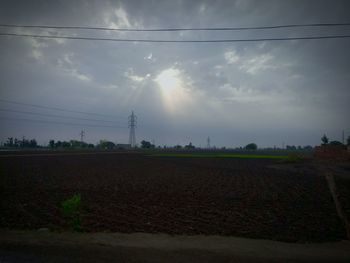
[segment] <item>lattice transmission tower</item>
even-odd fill
[[[81,142],[84,142],[85,131],[83,129],[80,133]]]
[[[211,148],[210,143],[210,137],[208,137],[207,140],[207,149],[210,149]]]
[[[137,116],[135,115],[133,111],[132,110],[132,114],[128,117],[128,127],[130,128],[129,139],[129,143],[133,149],[136,145],[136,139],[135,132],[137,120]]]

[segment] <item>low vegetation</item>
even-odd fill
[[[67,199],[62,202],[62,208],[61,210],[64,217],[68,225],[75,231],[80,231],[82,230],[81,225],[81,198],[79,194],[75,194],[70,198]]]

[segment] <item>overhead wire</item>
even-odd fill
[[[81,26],[61,26],[39,25],[34,25],[12,24],[0,24],[0,27],[13,28],[30,28],[53,29],[68,29],[91,30],[113,31],[136,32],[147,32],[178,31],[229,31],[252,30],[263,30],[268,29],[289,28],[312,27],[326,27],[345,26],[349,26],[350,23],[310,23],[306,24],[288,24],[284,25],[262,26],[240,27],[203,27],[195,28],[197,27],[191,28],[151,28],[147,29],[143,28],[119,28],[103,27]]]
[[[252,42],[275,41],[280,41],[303,40],[309,40],[332,39],[339,39],[350,38],[350,35],[332,35],[314,36],[292,37],[263,38],[253,38],[249,39],[245,38],[239,39],[217,39],[195,40],[172,40],[150,39],[135,39],[113,38],[87,37],[71,36],[61,36],[29,34],[9,33],[4,33],[0,32],[0,36],[30,37],[35,38],[58,39],[82,40],[99,41],[124,42],[137,42],[160,43],[219,43],[248,42]]]
[[[67,112],[82,114],[93,115],[111,118],[124,118],[120,116],[109,115],[91,112],[77,111],[78,110],[65,109],[57,107],[52,107],[35,104],[32,104],[20,102],[9,100],[4,99],[0,99],[0,102],[10,103],[11,104],[22,105],[31,107],[47,109],[52,110]]]
[[[55,121],[41,120],[30,119],[22,118],[14,118],[0,117],[0,120],[15,121],[22,121],[33,122],[51,124],[71,125],[74,126],[92,127],[109,128],[127,128],[126,126],[122,126],[106,125],[99,125],[87,124],[71,123]]]
[[[70,119],[88,121],[106,122],[111,123],[116,123],[115,121],[103,120],[98,119],[82,118],[70,116],[66,116],[60,115],[50,114],[33,112],[17,110],[7,109],[0,108],[0,112],[9,112],[25,114],[42,116],[47,117],[63,118]]]

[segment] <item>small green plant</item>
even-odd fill
[[[65,218],[70,226],[74,231],[81,231],[81,218],[80,214],[81,210],[81,199],[80,194],[76,194],[69,198],[67,199],[62,202],[62,213]]]

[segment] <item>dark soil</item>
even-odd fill
[[[0,157],[1,174],[0,179],[0,228],[35,229],[46,227],[53,229],[62,229],[66,225],[60,209],[62,201],[77,193],[81,194],[82,210],[82,229],[89,232],[104,231],[130,233],[135,232],[182,234],[226,235],[279,240],[291,242],[321,242],[345,239],[345,230],[338,218],[325,178],[310,169],[277,169],[270,167],[277,161],[258,159],[182,158],[160,157],[152,157],[140,154],[89,154],[88,155],[12,156]],[[350,196],[345,196],[341,201],[346,203]],[[349,191],[344,191],[339,187],[342,193],[349,194]]]

